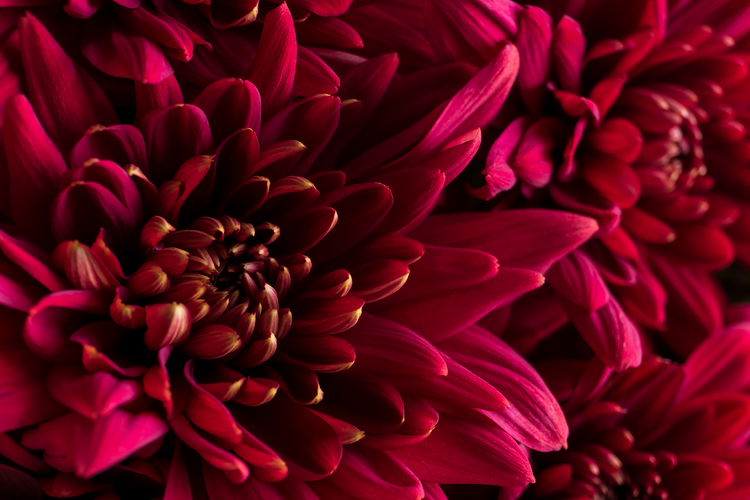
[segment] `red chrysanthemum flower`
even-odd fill
[[[166,90],[175,88],[177,77],[184,91],[192,97],[218,79],[236,77],[254,80],[258,75],[258,62],[252,63],[258,50],[263,26],[267,21],[274,22],[274,15],[268,16],[281,3],[255,0],[206,1],[158,0],[151,2],[136,0],[71,0],[66,3],[55,0],[16,0],[2,3],[3,9],[0,15],[0,48],[5,62],[0,68],[0,101],[24,89],[24,74],[20,67],[15,20],[27,10],[42,21],[68,53],[102,88],[118,107],[132,107],[136,94],[144,92],[144,86],[159,85]],[[318,47],[352,49],[362,47],[362,41],[354,29],[336,17],[347,10],[352,0],[293,0],[284,3],[294,18],[298,43],[296,64],[290,69],[299,75],[292,90],[295,98],[313,93],[334,93],[339,84],[338,77],[316,54]]]
[[[722,295],[709,273],[732,262],[736,250],[742,263],[750,232],[746,231],[747,143],[745,127],[748,100],[747,5],[741,2],[683,1],[603,1],[536,2],[531,5],[481,1],[409,3],[407,8],[382,1],[349,10],[342,18],[358,29],[359,8],[380,12],[381,18],[393,20],[374,32],[361,31],[366,48],[390,47],[383,40],[402,30],[399,41],[409,35],[414,47],[402,56],[417,73],[457,74],[459,62],[485,68],[508,42],[518,46],[520,62],[517,84],[485,135],[490,138],[479,152],[486,160],[480,181],[468,190],[486,201],[501,194],[491,207],[559,207],[596,218],[600,227],[595,239],[554,269],[549,279],[563,309],[546,319],[548,326],[570,318],[603,361],[620,369],[637,364],[641,354],[637,328],[653,330],[679,357],[687,356],[701,340],[722,329]],[[449,210],[470,205],[459,191],[447,204]],[[542,310],[550,295],[537,295]],[[510,313],[496,313],[496,323]]]
[[[554,398],[531,366],[500,340],[473,325],[480,317],[542,283],[541,274],[598,230],[593,219],[563,212],[536,210],[490,214],[481,224],[507,228],[502,234],[486,235],[472,213],[427,218],[445,184],[460,173],[479,147],[479,127],[494,114],[516,75],[518,59],[511,46],[432,111],[409,119],[415,125],[386,134],[390,121],[374,112],[381,99],[408,100],[414,89],[391,84],[398,60],[393,55],[347,62],[337,97],[321,93],[294,100],[295,33],[290,12],[282,5],[267,15],[250,80],[218,79],[185,105],[177,87],[143,86],[135,125],[118,124],[111,105],[87,74],[75,66],[40,22],[29,13],[19,20],[20,46],[28,92],[7,98],[3,112],[3,223],[0,229],[0,433],[0,488],[16,498],[95,496],[100,499],[162,497],[172,499],[444,498],[436,483],[525,484],[533,479],[524,447],[549,452],[565,445],[568,427]],[[372,144],[373,128],[385,139]]]
[[[545,361],[537,365],[562,405],[571,428],[570,448],[564,452],[532,455],[536,465],[537,483],[527,489],[519,498],[656,499],[742,500],[750,494],[750,448],[746,442],[750,433],[750,382],[746,368],[750,359],[750,324],[739,323],[704,341],[688,358],[684,365],[672,364],[656,357],[646,361],[639,367],[614,376],[595,359],[590,362],[568,359]],[[500,498],[516,498],[520,491],[506,490]]]

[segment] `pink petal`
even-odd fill
[[[416,298],[378,311],[378,315],[401,324],[423,335],[433,342],[449,337],[473,323],[494,309],[507,303],[519,295],[542,285],[543,277],[538,273],[523,269],[501,268],[494,277],[476,285],[449,291],[444,293]]]
[[[517,150],[512,166],[513,170],[519,178],[534,187],[543,188],[550,182],[554,165],[552,157],[552,152],[555,148],[563,130],[562,122],[553,117],[545,117],[531,124],[525,132]]]
[[[164,435],[169,428],[154,412],[145,412],[134,415],[121,410],[116,410],[107,416],[92,421],[74,413],[70,413],[41,425],[37,428],[26,432],[22,440],[25,446],[32,449],[43,449],[50,455],[65,455],[74,468],[76,475],[88,479],[112,467],[143,447]]]
[[[5,432],[31,425],[58,415],[65,410],[50,396],[46,386],[46,374],[50,365],[36,356],[25,346],[20,336],[24,317],[17,312],[5,309],[2,315],[5,333],[0,340],[0,388],[0,431]]]
[[[556,292],[580,307],[592,312],[603,306],[609,298],[609,291],[594,263],[582,251],[573,251],[554,265],[547,275],[548,282]]]
[[[110,103],[92,80],[78,69],[40,22],[33,15],[29,14],[19,19],[19,31],[21,42],[21,54],[29,90],[28,94],[41,122],[53,140],[63,148],[68,149],[81,137],[89,126],[99,124],[110,125],[118,122]],[[51,84],[56,92],[48,91]]]
[[[316,55],[312,51],[301,46],[297,46],[297,58],[292,91],[292,96],[301,96],[306,97],[317,94],[335,94],[338,90],[340,82],[338,76]]]
[[[522,62],[518,75],[519,87],[524,104],[536,116],[540,116],[547,96],[547,89],[545,85],[550,76],[551,64],[552,23],[549,14],[539,7],[533,6],[528,6],[520,14],[518,37],[516,42],[518,47],[519,57]]]
[[[72,147],[70,155],[70,164],[73,168],[82,166],[88,159],[97,158],[104,160],[110,160],[122,166],[133,163],[148,175],[149,170],[144,139],[139,130],[130,125],[115,125],[110,127],[99,127],[91,129]]]
[[[482,67],[494,57],[500,49],[502,42],[516,35],[517,29],[516,19],[522,8],[514,2],[508,1],[469,0],[460,2],[440,1],[428,3],[425,15],[428,35],[437,59],[441,62],[460,61],[467,61],[478,67]]]
[[[136,108],[136,118],[134,123],[139,124],[145,115],[154,110],[163,107],[167,107],[179,104],[184,104],[182,91],[174,75],[170,75],[160,82],[151,84],[146,84],[136,81],[135,84]]]
[[[509,408],[501,412],[487,413],[491,418],[500,425],[513,437],[526,446],[539,451],[554,451],[567,446],[568,428],[564,415],[556,400],[534,368],[508,345],[479,327],[472,328],[441,343],[439,348],[443,349],[457,361],[493,385],[507,397],[510,404]]]
[[[292,94],[297,56],[297,48],[292,17],[287,6],[283,4],[269,12],[266,17],[260,43],[255,57],[250,68],[244,77],[254,83],[260,92],[263,116],[269,118],[289,104]]]
[[[224,404],[198,384],[193,377],[192,372],[195,360],[190,360],[185,364],[184,371],[185,376],[190,386],[188,400],[184,409],[185,414],[191,421],[195,425],[207,432],[218,437],[228,444],[233,446],[239,444],[242,438],[241,430]]]
[[[482,172],[485,177],[487,184],[483,189],[474,190],[473,194],[481,199],[489,200],[501,192],[509,189],[515,185],[517,179],[515,173],[508,162],[517,149],[523,135],[531,122],[530,117],[519,117],[510,123],[492,145],[487,156],[486,167]]]
[[[56,194],[58,180],[67,169],[65,162],[37,119],[33,109],[26,97],[20,94],[5,100],[3,123],[5,149],[10,177],[11,191],[11,205],[16,225],[27,230],[34,241],[48,243],[51,239],[48,228],[50,228],[49,209]]]
[[[70,365],[55,365],[49,375],[47,381],[50,393],[59,401],[78,413],[92,420],[109,415],[119,407],[135,399],[139,394],[140,387],[137,382],[130,380],[119,380],[110,374],[103,372],[89,373],[81,367]]]
[[[563,298],[559,298],[568,315],[586,341],[605,364],[615,367],[618,372],[630,367],[640,365],[642,356],[640,336],[635,326],[623,311],[618,302],[611,295],[604,306],[593,312],[587,312]]]
[[[583,59],[586,49],[586,41],[581,27],[578,22],[565,14],[555,28],[552,49],[555,66],[560,83],[563,89],[573,93],[580,94],[581,90],[581,74],[583,67]]]
[[[515,47],[508,42],[492,61],[478,72],[451,100],[429,132],[417,146],[412,154],[427,155],[445,145],[448,141],[476,128],[485,126],[494,118],[507,96],[518,72],[519,62],[519,54]]]
[[[114,77],[126,78],[146,84],[152,84],[159,83],[173,73],[172,68],[160,48],[148,39],[135,34],[123,26],[113,23],[96,24],[83,40],[81,48],[82,54],[98,69]]]
[[[121,285],[97,255],[88,247],[75,240],[73,241],[65,241],[56,247],[50,257],[52,265],[63,272],[75,288],[84,290],[113,291]]]
[[[407,375],[427,377],[447,374],[447,366],[439,352],[426,339],[396,323],[365,314],[360,319],[354,327],[338,336],[349,342],[354,347],[357,354],[357,368],[381,374]]]
[[[410,235],[424,243],[454,247],[471,248],[489,253],[495,256],[501,265],[529,269],[544,273],[552,264],[587,240],[598,228],[594,220],[577,214],[547,210],[527,209],[484,213],[440,215],[430,217]],[[512,245],[506,244],[510,237],[513,241]],[[492,232],[485,231],[489,227],[493,228]]]
[[[345,131],[348,137],[354,137],[370,119],[376,110],[393,78],[399,63],[398,55],[394,54],[385,54],[373,58],[353,68],[341,81],[340,96],[342,100],[351,99],[356,99],[362,102],[363,107],[356,119],[356,125],[350,130]]]
[[[414,472],[420,480],[451,484],[489,484],[505,486],[522,486],[534,480],[530,466],[524,452],[502,429],[493,425],[484,426],[446,414],[441,414],[440,422],[429,438],[416,446],[390,452]]]
[[[363,500],[391,500],[404,499],[422,500],[424,491],[419,480],[410,469],[389,453],[357,446],[346,448],[339,466],[334,474],[325,479],[326,483],[347,494],[354,495]]]
[[[30,310],[23,332],[25,343],[39,356],[47,359],[74,360],[80,357],[80,349],[74,344],[68,341],[69,336],[82,326],[92,321],[95,315],[106,316],[108,312],[110,299],[107,295],[100,292],[90,291],[66,290],[47,295]]]
[[[292,0],[292,4],[296,6],[305,8],[318,15],[326,17],[331,16],[337,16],[342,14],[347,11],[353,0]]]
[[[169,421],[171,428],[184,443],[199,453],[204,460],[217,469],[221,470],[231,482],[238,484],[247,480],[250,475],[250,470],[246,463],[241,460],[235,455],[215,445],[196,432],[184,415],[181,413],[176,417]],[[175,489],[178,490],[184,488],[184,476],[175,478]]]
[[[508,408],[508,401],[496,388],[460,364],[443,354],[448,370],[447,375],[436,377],[420,377],[395,375],[389,378],[395,386],[401,391],[427,400],[465,408],[479,408],[494,411],[502,411]]]

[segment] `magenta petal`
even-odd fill
[[[551,64],[550,52],[552,39],[552,22],[549,14],[539,7],[533,6],[527,6],[525,11],[520,14],[519,29],[517,41],[519,56],[522,62],[518,75],[518,81],[522,99],[527,108],[535,115],[541,115],[548,91],[545,85],[550,76]]]
[[[415,446],[390,452],[414,472],[420,480],[451,484],[488,484],[506,486],[522,486],[534,480],[531,469],[525,454],[512,438],[494,424],[482,425],[446,414],[441,414],[439,423],[428,439]]]
[[[5,331],[0,338],[0,364],[3,368],[0,372],[0,428],[0,432],[5,432],[31,425],[58,415],[65,410],[50,396],[46,386],[46,374],[49,368],[49,364],[41,360],[26,347],[20,336],[23,323],[23,315],[5,308],[0,316]]]
[[[240,129],[249,128],[259,135],[261,124],[261,98],[258,90],[251,82],[238,79],[229,78],[216,81],[204,89],[192,103],[203,110],[209,122],[215,143],[220,144],[233,133]]]
[[[398,324],[365,313],[353,328],[339,335],[353,346],[357,354],[356,364],[357,368],[381,374],[422,376],[422,377],[443,375],[447,374],[447,366],[439,351],[432,346],[426,339]]]
[[[51,269],[40,259],[46,256],[41,252],[29,252],[23,243],[4,232],[0,229],[0,249],[8,259],[26,272],[51,291],[56,292],[72,287],[66,280]]]
[[[473,323],[494,309],[507,303],[523,293],[541,286],[544,280],[543,276],[535,272],[523,269],[501,268],[493,278],[475,285],[442,293],[423,296],[394,305],[378,311],[378,315],[399,323],[423,335],[433,342],[449,337]]]
[[[750,376],[745,368],[745,363],[750,355],[750,323],[738,323],[727,328],[722,332],[707,338],[688,358],[684,367],[686,378],[681,398],[686,399],[692,396],[702,394],[719,391],[745,390],[750,384]]]
[[[56,399],[78,413],[92,420],[109,415],[117,408],[133,400],[139,393],[139,384],[132,380],[119,380],[109,373],[103,372],[89,373],[81,367],[73,365],[55,365],[49,375],[47,381],[50,392]]]
[[[547,275],[548,282],[556,292],[578,306],[592,312],[603,306],[609,298],[609,291],[593,261],[581,251],[573,251],[554,265]]]
[[[107,315],[111,299],[107,294],[93,291],[66,290],[47,295],[34,306],[27,317],[23,333],[26,344],[39,356],[46,359],[72,361],[80,358],[80,348],[68,341],[69,337],[79,328],[93,320],[94,315]]]
[[[202,458],[214,467],[222,471],[231,482],[239,484],[247,480],[250,474],[250,470],[246,463],[233,454],[215,445],[200,435],[192,426],[184,414],[180,413],[177,417],[169,421],[171,428],[186,445],[192,448],[200,454]]]
[[[541,451],[555,451],[567,445],[568,429],[566,419],[557,401],[535,369],[508,345],[479,327],[474,326],[462,333],[440,343],[439,347],[444,350],[457,361],[493,385],[507,397],[510,404],[509,408],[501,412],[488,413],[492,419],[503,427],[511,436],[530,448]]]
[[[88,131],[73,147],[70,154],[70,165],[74,168],[82,166],[88,159],[95,158],[103,160],[110,160],[124,167],[129,164],[137,165],[148,177],[149,173],[149,167],[147,159],[145,142],[142,135],[138,129],[130,125],[116,125],[109,127],[98,127]]]
[[[543,273],[555,262],[587,240],[595,233],[598,227],[593,219],[576,214],[550,210],[527,209],[482,213],[439,215],[430,217],[410,235],[425,243],[454,247],[474,248],[494,255],[501,265],[534,270]],[[511,238],[514,244],[507,244]]]
[[[297,53],[293,19],[285,2],[267,14],[258,50],[250,68],[244,77],[253,82],[260,92],[263,116],[267,118],[272,116],[278,111],[288,105],[290,101],[294,82]]]
[[[629,367],[640,365],[642,356],[640,336],[635,326],[616,300],[611,295],[605,305],[593,312],[589,312],[559,297],[564,309],[583,337],[603,362],[609,366],[614,366],[617,371],[621,371]]]
[[[316,262],[323,262],[335,258],[348,250],[371,232],[383,219],[389,211],[393,203],[393,196],[388,186],[378,183],[362,183],[344,187],[321,196],[315,204],[321,206],[327,206],[335,209],[338,217],[336,225],[325,237],[322,241],[305,254]]]
[[[24,446],[33,449],[43,449],[52,456],[65,456],[74,468],[76,475],[88,479],[112,467],[140,449],[164,435],[169,430],[165,422],[153,412],[144,412],[134,415],[122,410],[116,410],[109,415],[92,421],[75,413],[70,413],[41,425],[37,428],[25,433],[22,440]]]
[[[49,242],[49,208],[57,192],[58,179],[67,169],[65,161],[40,124],[29,101],[22,95],[16,95],[6,100],[3,117],[3,125],[5,149],[10,177],[11,191],[11,205],[16,225],[30,232],[29,236],[37,242]]]
[[[165,181],[172,179],[180,166],[191,157],[199,155],[211,154],[215,151],[209,123],[206,116],[200,108],[190,105],[178,105],[165,108],[161,108],[148,113],[143,119],[139,127],[143,133],[147,148],[148,157],[152,172],[152,179],[157,188]]]
[[[358,446],[346,447],[338,468],[332,475],[325,479],[326,483],[347,494],[353,495],[362,500],[421,500],[424,496],[424,491],[421,483],[411,470],[389,453],[385,451],[373,450]]]
[[[259,139],[262,151],[275,143],[288,140],[296,140],[306,147],[299,161],[291,172],[292,175],[304,175],[329,141],[336,129],[340,115],[341,105],[339,98],[324,95],[310,97],[296,102],[279,111],[276,115],[264,124]]]
[[[402,392],[415,395],[428,400],[460,407],[477,408],[493,411],[502,411],[508,408],[508,401],[499,391],[487,382],[447,356],[442,354],[449,372],[445,375],[434,377],[395,376],[389,377],[393,384]]]
[[[53,236],[60,242],[77,239],[88,245],[93,244],[97,237],[101,228],[115,239],[117,252],[134,243],[138,236],[138,218],[113,193],[100,184],[93,182],[86,182],[76,181],[66,188],[56,197],[51,207]]]
[[[485,126],[493,119],[504,102],[518,73],[519,61],[519,54],[514,45],[508,43],[489,64],[480,70],[453,98],[442,112],[430,131],[417,146],[413,154],[419,153],[426,155],[444,146],[448,141],[476,128]]]
[[[156,84],[173,74],[173,70],[159,46],[148,39],[135,34],[123,26],[113,23],[98,23],[84,37],[81,48],[82,54],[98,69],[112,76],[131,79],[146,84]]]
[[[516,18],[523,7],[511,1],[472,0],[458,1],[448,1],[442,0],[426,3],[425,19],[429,38],[437,59],[441,62],[467,61],[478,67],[482,67],[493,58],[500,48],[503,41],[515,36],[517,31]]]
[[[394,203],[388,214],[373,232],[377,234],[397,234],[406,230],[416,221],[432,209],[443,187],[446,183],[446,176],[439,168],[423,167],[401,170],[375,177],[371,180],[388,185],[393,194]]]
[[[70,59],[41,23],[30,13],[19,20],[19,32],[21,40],[21,52],[30,99],[44,127],[55,142],[65,149],[70,148],[83,134],[89,126],[99,124],[110,125],[118,122],[111,105],[99,88],[84,74],[80,74]]]
[[[492,198],[502,191],[506,191],[515,185],[517,179],[515,173],[509,164],[510,157],[515,153],[527,128],[531,124],[531,119],[525,115],[512,121],[503,131],[493,144],[487,156],[486,167],[482,172],[485,177],[487,184],[484,190],[476,190],[473,194],[479,198],[487,200]]]
[[[296,66],[292,91],[292,96],[301,96],[305,97],[317,94],[334,94],[338,91],[340,83],[339,77],[316,55],[310,50],[302,46],[298,46]]]
[[[578,22],[566,15],[561,18],[555,29],[552,48],[555,66],[561,86],[564,90],[577,94],[581,93],[581,73],[583,66],[583,59],[586,48],[586,41],[581,27]]]

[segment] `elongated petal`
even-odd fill
[[[454,483],[491,484],[505,486],[522,486],[534,480],[527,458],[514,440],[501,429],[495,426],[484,427],[472,422],[467,422],[451,415],[441,414],[440,422],[428,439],[415,446],[390,452],[404,463],[423,481],[431,481],[450,484]]]
[[[483,213],[441,215],[429,217],[418,229],[413,232],[413,236],[426,243],[455,247],[466,247],[484,251],[495,256],[501,265],[530,269],[544,273],[553,263],[588,239],[597,229],[596,221],[576,214],[555,211],[530,209]],[[513,235],[513,244],[507,244],[509,235]],[[486,227],[492,227],[493,231],[485,231]]]
[[[143,412],[135,416],[122,410],[116,410],[109,415],[92,421],[74,413],[70,413],[44,424],[24,434],[23,444],[32,449],[44,449],[51,455],[66,455],[78,476],[86,478],[92,477],[110,468],[144,446],[159,438],[167,432],[167,425],[154,412]]]
[[[16,224],[22,228],[34,228],[30,235],[34,241],[48,244],[51,238],[48,228],[50,228],[49,209],[56,194],[58,180],[67,169],[64,159],[46,133],[38,120],[30,103],[24,95],[17,95],[5,100],[3,123],[5,149],[10,177],[11,191],[11,206]]]
[[[21,40],[21,54],[30,98],[42,124],[55,142],[65,149],[69,149],[84,133],[88,127],[98,124],[111,125],[118,121],[110,104],[101,91],[87,75],[80,74],[74,64],[41,23],[31,13],[19,19],[19,32]]]
[[[262,112],[264,117],[270,117],[290,102],[294,80],[297,55],[297,48],[292,17],[287,6],[284,3],[269,13],[265,20],[264,27],[257,53],[245,77],[256,85],[261,95]]]

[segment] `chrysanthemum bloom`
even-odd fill
[[[517,51],[510,45],[447,101],[405,131],[364,150],[355,136],[366,126],[395,73],[398,59],[390,55],[350,65],[336,97],[322,93],[293,101],[295,46],[292,16],[283,4],[268,15],[254,64],[259,64],[254,80],[222,79],[209,86],[190,104],[163,105],[182,98],[174,89],[144,87],[137,126],[120,124],[100,90],[74,66],[42,24],[29,14],[19,20],[20,48],[29,91],[6,99],[3,115],[2,212],[6,220],[0,229],[0,365],[0,489],[15,498],[67,497],[192,499],[443,498],[437,482],[524,485],[533,479],[524,446],[547,452],[565,446],[568,428],[555,399],[531,366],[500,340],[473,325],[482,315],[542,283],[542,272],[597,231],[594,220],[570,213],[539,210],[496,214],[491,224],[506,224],[507,231],[479,240],[473,215],[429,219],[410,236],[434,205],[444,185],[463,169],[479,146],[479,127],[495,114],[518,71]],[[342,170],[333,170],[339,150],[351,157]]]
[[[562,404],[571,429],[570,448],[564,452],[533,455],[537,483],[527,489],[519,498],[662,499],[742,500],[750,496],[750,448],[747,441],[750,430],[750,376],[747,367],[750,362],[750,323],[738,323],[704,341],[688,358],[684,365],[673,364],[658,358],[647,359],[641,366],[613,376],[596,358],[592,362],[570,359],[559,359],[538,364],[539,369]],[[505,490],[500,498],[515,498],[523,490]]]
[[[408,53],[411,66],[445,68],[460,61],[482,68],[509,39],[518,47],[521,62],[516,86],[485,137],[481,181],[469,188],[475,196],[488,200],[505,191],[492,207],[559,207],[596,218],[600,227],[597,238],[555,269],[549,280],[567,314],[604,362],[621,369],[638,363],[637,327],[665,331],[659,335],[679,356],[686,356],[704,337],[722,329],[721,298],[709,272],[723,267],[733,260],[735,249],[744,263],[748,238],[746,206],[748,146],[744,124],[748,98],[748,55],[745,51],[749,7],[743,2],[683,1],[543,1],[528,5],[470,0],[463,2],[411,2],[410,16],[398,15],[406,9],[383,2],[361,7],[399,19],[388,27],[361,33],[367,50],[400,29],[409,34],[416,48]],[[359,30],[356,7],[341,17]],[[604,296],[592,292],[606,282]]]
[[[135,95],[144,91],[143,85],[158,84],[173,89],[176,76],[191,98],[208,85],[221,78],[233,77],[254,79],[258,72],[252,68],[265,18],[281,3],[255,0],[229,0],[207,1],[158,0],[151,2],[136,0],[70,0],[66,2],[55,0],[13,0],[1,3],[0,48],[6,61],[0,68],[0,101],[24,89],[24,77],[18,63],[18,47],[15,20],[28,10],[44,23],[78,65],[87,71],[117,106],[131,106]],[[335,17],[348,9],[351,0],[292,0],[287,3],[296,24],[296,33],[299,44],[296,64],[291,68],[297,72],[293,96],[304,96],[312,85],[320,93],[332,93],[339,82],[337,76],[308,46],[351,49],[363,46],[355,30]]]

